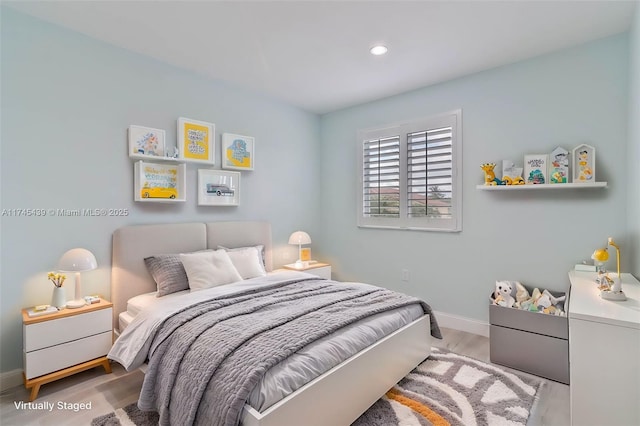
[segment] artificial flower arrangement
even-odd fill
[[[66,279],[66,275],[52,272],[48,272],[48,279],[52,281],[55,286],[59,288],[63,286],[63,284]]]

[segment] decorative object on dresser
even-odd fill
[[[622,289],[622,283],[620,273],[620,253],[619,246],[613,241],[612,237],[608,237],[607,247],[595,250],[592,257],[598,268],[598,273],[596,277],[596,281],[599,285],[600,295],[603,299],[617,301],[625,301],[627,298]],[[608,246],[610,245],[616,249],[617,265],[617,276],[611,279],[604,270],[604,264],[609,259],[608,252]]]
[[[254,150],[254,137],[225,133],[222,138],[222,153],[223,157],[222,162],[222,168],[226,169],[247,170],[254,170],[255,157]]]
[[[198,169],[198,205],[203,206],[239,206],[240,180],[241,176],[239,172],[235,172],[207,169]]]
[[[292,233],[287,244],[298,245],[298,259],[294,264],[296,269],[302,269],[305,265],[302,259],[302,245],[311,244],[311,239],[308,233],[301,231],[297,231]]]
[[[179,157],[183,161],[203,163],[214,165],[215,137],[215,124],[181,117],[178,119],[177,134]]]
[[[81,293],[81,280],[80,273],[83,272],[93,270],[97,268],[97,262],[95,256],[90,251],[83,248],[76,248],[66,251],[59,261],[58,266],[58,270],[66,272],[75,272],[75,299],[66,303],[67,308],[79,308],[85,305],[86,302]]]
[[[48,278],[54,285],[51,305],[56,308],[64,308],[66,304],[66,297],[64,287],[63,289],[63,284],[66,279],[66,275],[52,272],[48,272]]]
[[[33,317],[29,316],[29,309],[23,309],[22,314],[24,342],[24,381],[26,389],[31,389],[29,401],[33,401],[37,396],[41,385],[99,366],[103,367],[108,374],[112,371],[106,355],[112,346],[112,328],[113,304],[102,299],[100,302],[84,306],[73,310],[67,309]]]
[[[613,302],[602,298],[594,281],[598,273],[590,272],[569,271],[569,278],[571,285],[570,297],[571,301],[568,308],[571,382],[570,395],[571,424],[575,426],[590,425],[640,425],[640,419],[640,314],[637,309],[640,304],[640,282],[629,273],[620,273],[620,279],[624,284],[627,300],[623,302]]]

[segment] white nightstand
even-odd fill
[[[113,304],[104,300],[76,309],[65,309],[51,314],[34,317],[29,317],[26,310],[22,310],[24,346],[23,350],[25,387],[31,390],[29,401],[33,401],[37,396],[41,385],[54,381],[97,366],[103,366],[107,374],[112,371],[106,355],[112,346],[113,339],[111,331]]]
[[[289,264],[282,266],[286,269],[306,272],[317,276],[321,278],[327,279],[331,279],[331,265],[326,263],[316,262],[306,264],[306,265],[301,268],[297,268],[294,264]]]

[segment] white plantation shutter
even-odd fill
[[[368,217],[400,217],[400,140],[398,136],[364,141],[363,176],[363,214]]]
[[[452,211],[451,207],[452,193],[453,164],[452,133],[451,126],[442,128],[411,133],[407,137],[407,182],[408,216],[413,217],[426,217],[424,216],[451,218]]]
[[[360,131],[358,139],[361,171],[359,191],[361,195],[358,212],[358,226],[365,226],[428,230],[461,231],[461,177],[458,173],[461,169],[461,111],[455,112],[382,129]]]

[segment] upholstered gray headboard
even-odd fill
[[[221,246],[232,248],[262,244],[265,248],[265,268],[271,272],[273,263],[272,258],[271,225],[266,222],[233,221],[233,222],[184,223],[125,226],[116,230],[113,235],[111,286],[111,298],[114,305],[114,328],[118,329],[118,315],[127,309],[127,302],[131,297],[156,290],[156,285],[144,263],[144,258],[152,255],[191,252]]]

